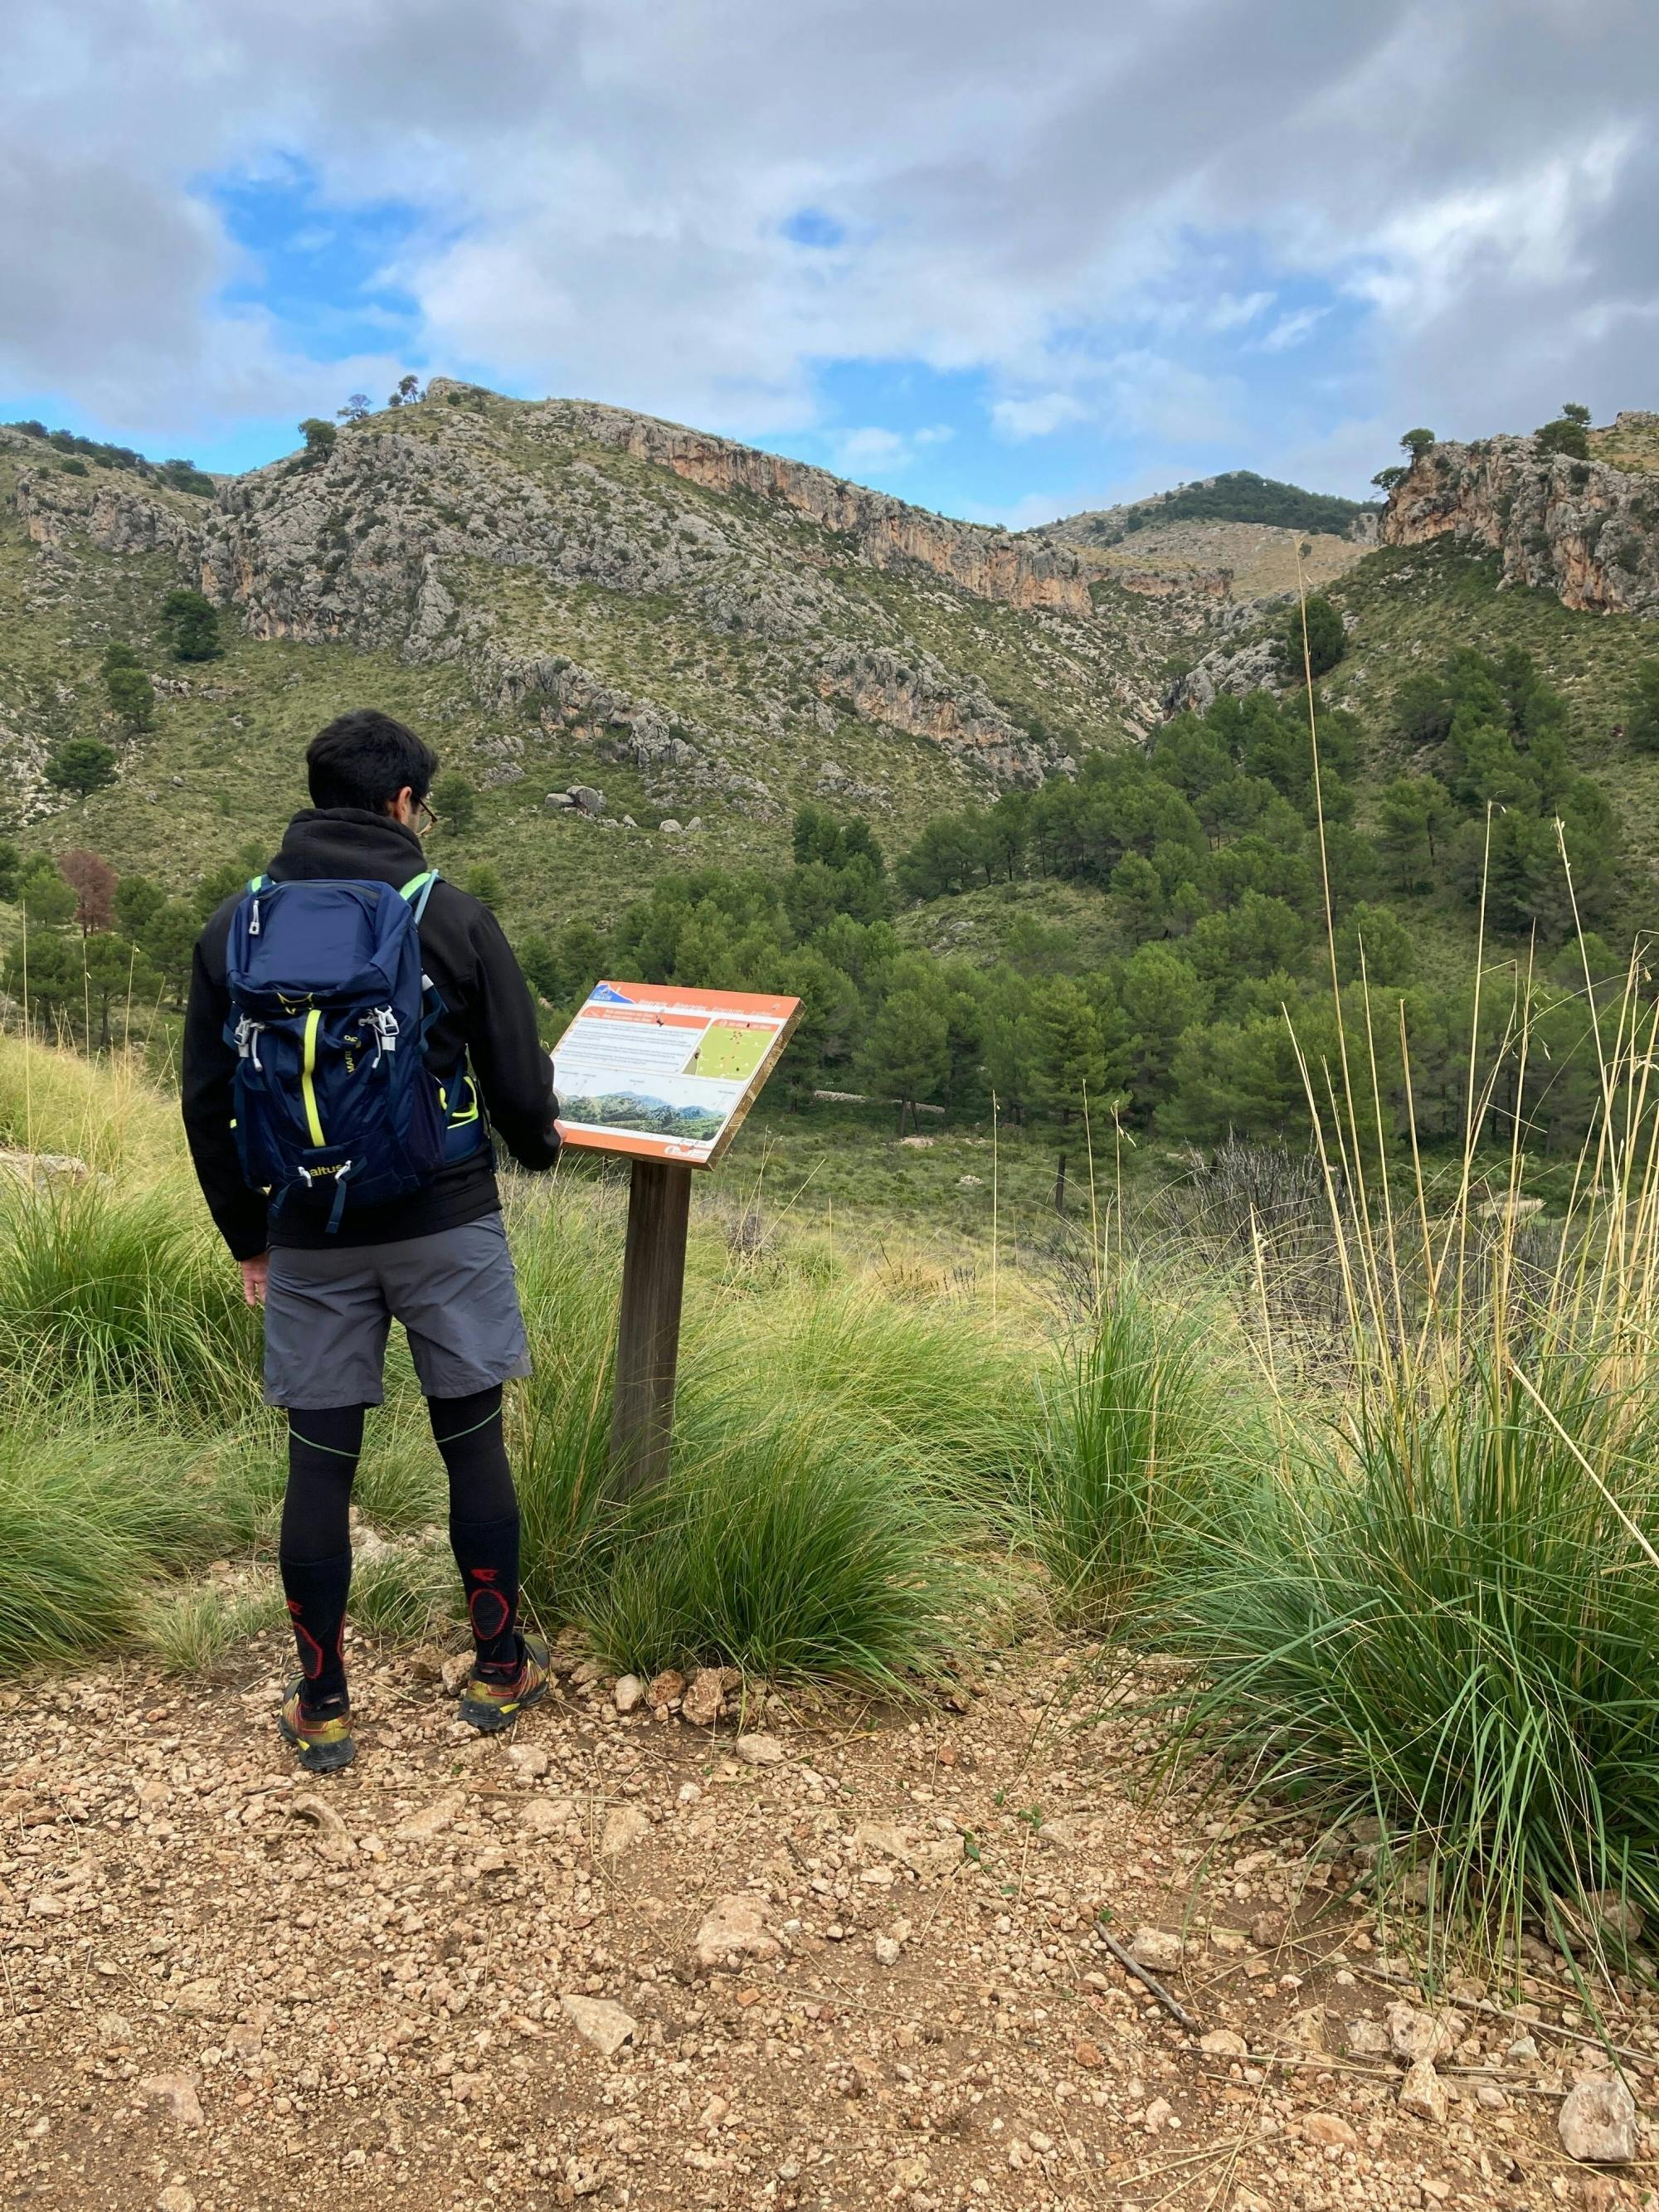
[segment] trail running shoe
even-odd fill
[[[312,1773],[337,1771],[350,1764],[357,1754],[348,1704],[342,1698],[316,1711],[307,1708],[303,1702],[303,1684],[296,1681],[278,1711],[278,1728],[283,1739],[297,1750],[300,1765]]]
[[[481,1732],[494,1732],[510,1726],[523,1711],[544,1697],[550,1681],[550,1655],[546,1643],[526,1634],[520,1638],[524,1657],[517,1675],[504,1681],[482,1677],[476,1668],[469,1678],[459,1707],[459,1717]]]

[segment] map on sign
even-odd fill
[[[600,981],[594,988],[552,1053],[562,1136],[571,1146],[707,1167],[718,1161],[772,1070],[799,1018],[801,1002],[793,998]]]

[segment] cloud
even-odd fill
[[[1328,307],[1306,307],[1281,316],[1259,341],[1261,350],[1271,353],[1285,351],[1299,344],[1309,337],[1330,312]]]
[[[1060,390],[1024,398],[1006,398],[994,401],[990,412],[996,428],[1005,435],[1018,440],[1042,437],[1087,419],[1091,410],[1074,395]]]
[[[580,392],[754,435],[821,427],[824,363],[908,362],[984,379],[997,432],[1021,441],[1091,428],[1133,438],[1310,445],[1335,422],[1427,417],[1447,432],[1540,419],[1570,390],[1601,410],[1644,393],[1659,278],[1650,86],[1659,79],[1659,13],[1644,0],[1607,0],[1590,15],[1559,0],[1376,0],[1364,9],[1316,0],[1152,0],[1129,15],[1077,0],[1011,11],[999,0],[959,0],[945,21],[930,0],[362,0],[321,18],[313,0],[179,0],[166,9],[80,0],[72,9],[21,11],[0,82],[0,376],[135,428],[314,405],[349,376],[376,388],[393,360],[342,370],[311,357],[322,343],[226,294],[236,261],[210,183],[272,174],[297,160],[317,179],[316,225],[333,211],[396,202],[408,218],[392,276],[410,296],[416,360],[536,391]],[[1320,368],[1340,328],[1359,331],[1346,376],[1288,414],[1274,366],[1325,311]],[[1250,369],[1239,336],[1267,328]]]

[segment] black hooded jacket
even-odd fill
[[[237,1259],[254,1258],[270,1245],[319,1249],[377,1244],[431,1234],[492,1214],[500,1205],[491,1146],[447,1167],[423,1189],[385,1206],[348,1208],[335,1236],[327,1233],[328,1195],[293,1193],[269,1220],[265,1197],[243,1181],[232,1127],[235,1054],[223,1035],[231,1011],[226,976],[228,936],[240,893],[225,901],[209,921],[195,948],[183,1048],[182,1112],[196,1172],[215,1223]],[[538,1171],[551,1167],[558,1152],[551,1061],[540,1042],[531,993],[497,921],[480,902],[441,879],[428,897],[419,929],[423,964],[445,1006],[428,1041],[428,1064],[445,1080],[466,1060],[481,1095],[491,1130],[522,1166]],[[268,872],[275,880],[348,878],[405,884],[428,866],[418,836],[388,817],[355,808],[303,811],[294,818]]]

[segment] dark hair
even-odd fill
[[[341,715],[319,732],[307,748],[306,758],[311,799],[317,808],[354,807],[382,813],[406,787],[417,800],[426,796],[438,765],[437,756],[408,728],[379,710],[361,708]]]

